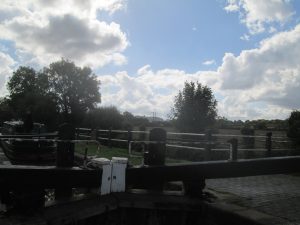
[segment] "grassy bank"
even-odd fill
[[[124,157],[128,158],[130,164],[133,165],[141,165],[142,163],[142,154],[134,156],[134,157],[129,156],[128,151],[127,149],[114,147],[110,148],[106,146],[88,143],[90,144],[87,145],[83,143],[80,143],[76,144],[75,150],[77,153],[84,154],[85,152],[86,147],[88,156],[92,156],[106,158],[110,159],[113,157]],[[189,161],[184,160],[180,160],[176,159],[166,158],[166,162],[167,164],[178,163],[184,163]]]

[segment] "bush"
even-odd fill
[[[254,137],[243,137],[243,143],[245,146],[245,148],[250,148],[250,149],[254,148],[255,141]],[[244,135],[252,135],[250,136],[254,135],[254,129],[252,128],[247,127],[243,127],[241,130],[241,134]]]
[[[300,146],[300,111],[296,111],[298,110],[292,112],[288,120],[288,130],[287,135],[296,146]]]

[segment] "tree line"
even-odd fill
[[[78,67],[73,62],[63,59],[53,63],[39,71],[29,67],[20,66],[12,75],[7,83],[8,95],[0,99],[0,122],[11,120],[25,120],[26,116],[30,113],[35,122],[45,123],[49,130],[56,130],[58,125],[64,122],[69,122],[73,124],[77,127],[81,126],[88,127],[100,127],[104,129],[128,127],[138,125],[147,125],[148,121],[147,118],[137,117],[128,112],[121,113],[115,106],[100,107],[101,100],[100,87],[100,81],[89,67]]]
[[[24,120],[29,112],[32,116],[34,121],[43,123],[51,130],[57,129],[58,125],[64,122],[69,122],[73,124],[77,127],[84,127],[108,129],[110,128],[117,129],[130,129],[135,126],[139,126],[143,129],[147,126],[171,126],[182,132],[202,132],[208,129],[228,128],[247,129],[288,129],[288,136],[295,139],[300,138],[300,112],[296,110],[291,113],[289,119],[285,120],[265,120],[243,121],[231,121],[223,117],[218,117],[217,110],[217,102],[212,91],[209,87],[197,82],[185,82],[183,89],[179,91],[174,100],[174,105],[171,111],[170,121],[166,122],[150,123],[148,119],[144,117],[135,116],[129,112],[121,113],[115,106],[104,107],[100,107],[101,100],[100,87],[100,81],[89,67],[78,67],[73,62],[63,59],[53,63],[39,71],[29,67],[20,66],[12,75],[7,83],[8,95],[0,100],[0,122],[13,119],[17,119]]]

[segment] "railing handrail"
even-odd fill
[[[228,137],[253,138],[265,138],[268,136],[264,135],[252,135],[234,134],[211,134],[212,137]],[[106,132],[125,133],[129,133],[127,132],[136,133],[149,133],[149,131],[130,130],[121,130],[115,129],[117,130],[111,129],[113,130],[105,129],[96,129],[96,131],[102,132]],[[181,132],[167,132],[167,135],[174,135],[193,136],[206,136],[206,134],[204,133],[199,133]],[[286,136],[272,136],[272,139],[293,139]],[[76,130],[92,131],[92,129],[88,128],[76,128]]]
[[[14,135],[2,135],[1,133],[0,138],[0,139],[11,138],[30,138],[45,137],[57,137],[58,135],[57,131],[52,133],[48,133],[38,134],[26,134],[18,135],[20,134]]]

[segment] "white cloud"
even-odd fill
[[[211,59],[213,60],[208,60],[203,62],[202,64],[205,65],[211,65],[216,64],[215,60]]]
[[[300,108],[300,103],[298,100],[300,97],[300,67],[299,63],[300,51],[300,24],[293,29],[293,30],[276,34],[272,37],[264,40],[260,43],[259,47],[255,49],[242,51],[238,56],[228,53],[223,57],[223,63],[218,69],[222,82],[220,92],[225,97],[223,109],[227,108],[227,116],[236,115],[232,112],[233,108],[237,115],[245,117],[253,117],[258,118],[259,116],[269,118],[273,115],[273,118],[285,118],[291,110]],[[255,111],[257,115],[251,115],[251,111]],[[271,109],[274,111],[270,112],[266,109]]]
[[[234,12],[239,11],[239,7],[240,8],[237,1],[235,0],[230,0],[226,1],[228,2],[227,6],[224,7],[224,10],[228,12]]]
[[[118,65],[126,63],[126,58],[122,53],[129,44],[126,35],[121,29],[119,25],[113,22],[109,23],[97,20],[97,12],[102,10],[112,13],[126,6],[123,0],[109,0],[91,1],[68,0],[64,1],[52,0],[43,0],[41,1],[25,0],[23,1],[4,1],[0,7],[0,12],[7,12],[0,19],[0,38],[13,41],[18,51],[30,56],[31,60],[43,65],[49,64],[49,62],[57,60],[63,57],[71,60],[80,65],[88,65],[94,67],[100,67],[109,63],[114,63]]]
[[[138,70],[136,76],[131,76],[125,71],[117,73],[114,75],[106,75],[98,76],[102,84],[102,103],[105,105],[116,105],[123,111],[130,111],[140,115],[150,115],[153,111],[157,112],[159,116],[166,117],[170,112],[171,107],[173,106],[173,102],[175,95],[177,95],[179,90],[182,89],[185,81],[196,81],[198,80],[202,83],[208,85],[216,90],[219,82],[215,72],[201,72],[192,74],[188,74],[183,71],[174,69],[167,69],[155,71],[152,71],[150,65],[145,65]]]
[[[267,27],[275,23],[283,24],[289,20],[294,13],[291,5],[289,0],[267,0],[269,1],[263,0],[227,0],[227,6],[223,9],[229,12],[239,12],[242,23],[246,25],[249,30],[250,34],[255,34],[260,33],[265,31]]]
[[[288,116],[291,110],[300,108],[300,66],[299,62],[300,54],[300,25],[289,31],[278,33],[270,38],[263,40],[257,48],[243,51],[236,56],[231,53],[224,54],[222,65],[215,71],[200,71],[190,74],[182,70],[168,69],[153,71],[149,65],[140,68],[137,73],[130,76],[127,72],[123,72],[112,75],[98,76],[102,83],[102,90],[103,103],[108,105],[113,104],[119,106],[121,110],[128,110],[141,115],[148,115],[155,110],[161,116],[166,116],[173,105],[174,97],[183,87],[184,81],[198,81],[212,88],[219,102],[218,107],[219,114],[227,117],[231,119],[253,119],[264,118],[269,119],[280,118],[284,119]]]
[[[244,41],[249,41],[250,40],[250,36],[246,34],[245,34],[239,38]]]
[[[8,55],[2,52],[0,52],[0,96],[3,96],[7,94],[6,83],[9,76],[12,72],[12,67],[15,63],[15,61]]]

